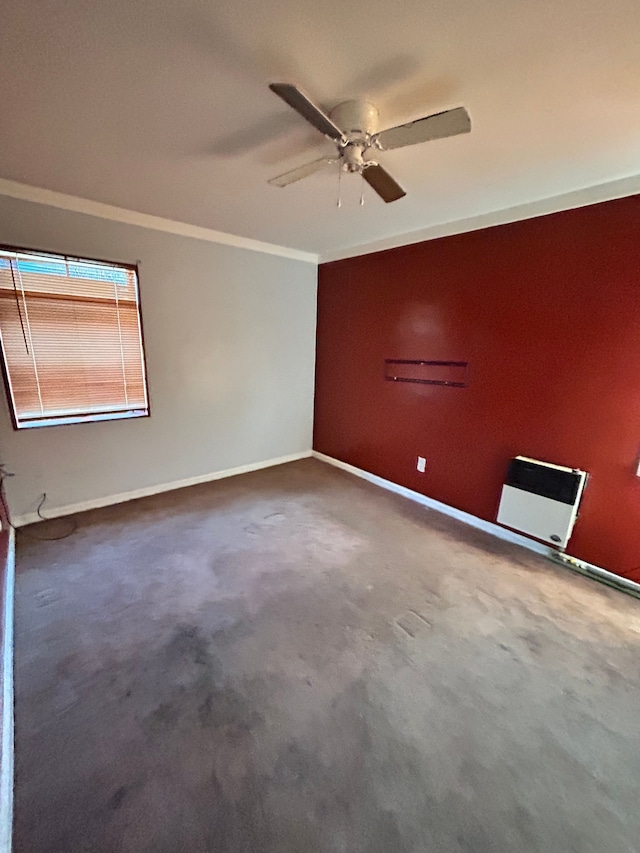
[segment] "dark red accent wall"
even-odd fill
[[[591,476],[568,552],[640,582],[640,480],[635,474],[640,452],[640,197],[634,197],[321,265],[319,275],[314,449],[490,521],[494,521],[508,459],[520,454],[587,470]],[[469,385],[465,389],[384,381],[385,358],[469,361]],[[427,457],[427,473],[416,473],[417,454]]]

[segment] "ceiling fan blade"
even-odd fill
[[[280,187],[285,187],[314,173],[327,164],[331,164],[337,162],[337,158],[324,157],[295,168],[291,170],[273,178],[268,181],[269,184]]]
[[[464,106],[436,114],[385,130],[375,135],[374,141],[381,150],[388,150],[404,147],[440,138],[448,137],[470,132],[471,128],[471,120]]]
[[[282,83],[270,83],[269,88],[317,129],[326,136],[338,141],[343,139],[343,133],[332,120],[299,89],[293,85]]]
[[[387,203],[397,200],[405,196],[406,192],[402,188],[382,166],[376,164],[366,167],[362,173],[364,178],[376,193]]]

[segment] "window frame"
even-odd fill
[[[10,252],[30,254],[41,257],[52,257],[58,260],[62,258],[72,262],[88,262],[113,266],[135,272],[137,287],[137,309],[140,338],[141,358],[143,369],[143,377],[147,403],[146,412],[135,413],[131,410],[118,410],[79,414],[52,416],[45,415],[40,419],[28,424],[19,424],[16,412],[4,343],[0,328],[0,357],[2,377],[7,405],[14,432],[21,432],[52,427],[91,423],[145,419],[151,417],[151,408],[143,317],[140,272],[140,261],[132,263],[71,254],[0,243],[0,250]]]

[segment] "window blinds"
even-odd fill
[[[0,328],[9,396],[16,428],[149,414],[139,308],[136,268],[62,256],[0,249]]]

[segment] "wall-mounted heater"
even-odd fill
[[[571,535],[588,475],[584,471],[551,464],[522,456],[510,460],[506,481],[503,487],[497,518],[498,523],[519,531],[555,546],[564,549]]]

